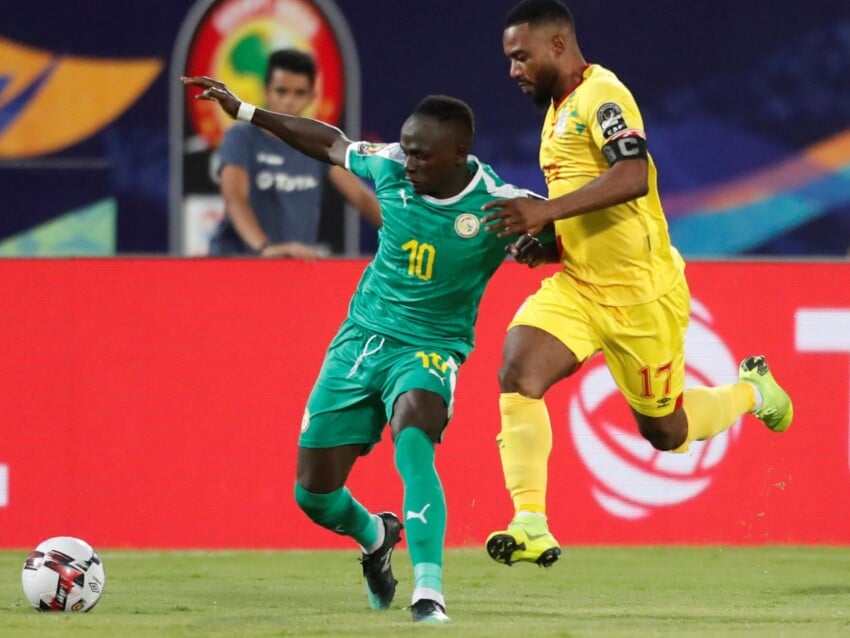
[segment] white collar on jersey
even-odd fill
[[[441,205],[452,205],[474,190],[484,175],[482,166],[478,158],[473,155],[468,155],[468,161],[475,164],[476,170],[473,176],[465,188],[461,192],[454,196],[443,199],[436,198],[428,195],[420,195],[421,198],[429,202]]]

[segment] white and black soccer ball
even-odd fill
[[[105,573],[102,562],[91,546],[84,541],[73,537],[63,536],[48,539],[39,544],[28,556],[22,569],[22,583],[25,596],[32,606],[41,611],[88,612],[97,604],[103,592],[105,584]]]

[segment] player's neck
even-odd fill
[[[472,179],[474,174],[467,167],[463,171],[459,171],[442,187],[437,191],[429,194],[436,199],[447,199],[455,196],[461,193],[468,185]]]
[[[579,86],[584,81],[584,73],[589,65],[579,52],[571,58],[569,64],[564,70],[555,86],[553,101],[556,105],[559,104]]]

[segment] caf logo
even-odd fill
[[[725,456],[731,444],[740,436],[740,419],[730,429],[704,442],[692,442],[686,454],[673,454],[656,450],[639,434],[630,415],[615,424],[604,416],[606,402],[623,400],[601,357],[597,366],[586,369],[577,392],[569,400],[569,426],[577,453],[589,471],[592,478],[590,489],[595,500],[605,511],[619,518],[635,520],[650,516],[655,509],[678,505],[696,497],[711,485],[714,473]],[[686,388],[696,385],[714,386],[735,382],[737,378],[737,364],[728,348],[711,326],[711,315],[705,307],[693,298],[691,322],[686,337]]]

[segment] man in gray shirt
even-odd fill
[[[299,153],[262,129],[243,123],[236,123],[227,130],[220,149],[220,171],[221,193],[225,203],[226,215],[211,241],[210,255],[251,255],[313,259],[322,255],[316,246],[321,211],[322,185],[327,177],[345,199],[376,227],[381,225],[379,204],[373,193],[354,175],[338,166],[332,167]],[[316,64],[310,55],[294,49],[274,51],[269,57],[265,80],[265,97],[268,110],[290,115],[301,115],[315,98]]]

